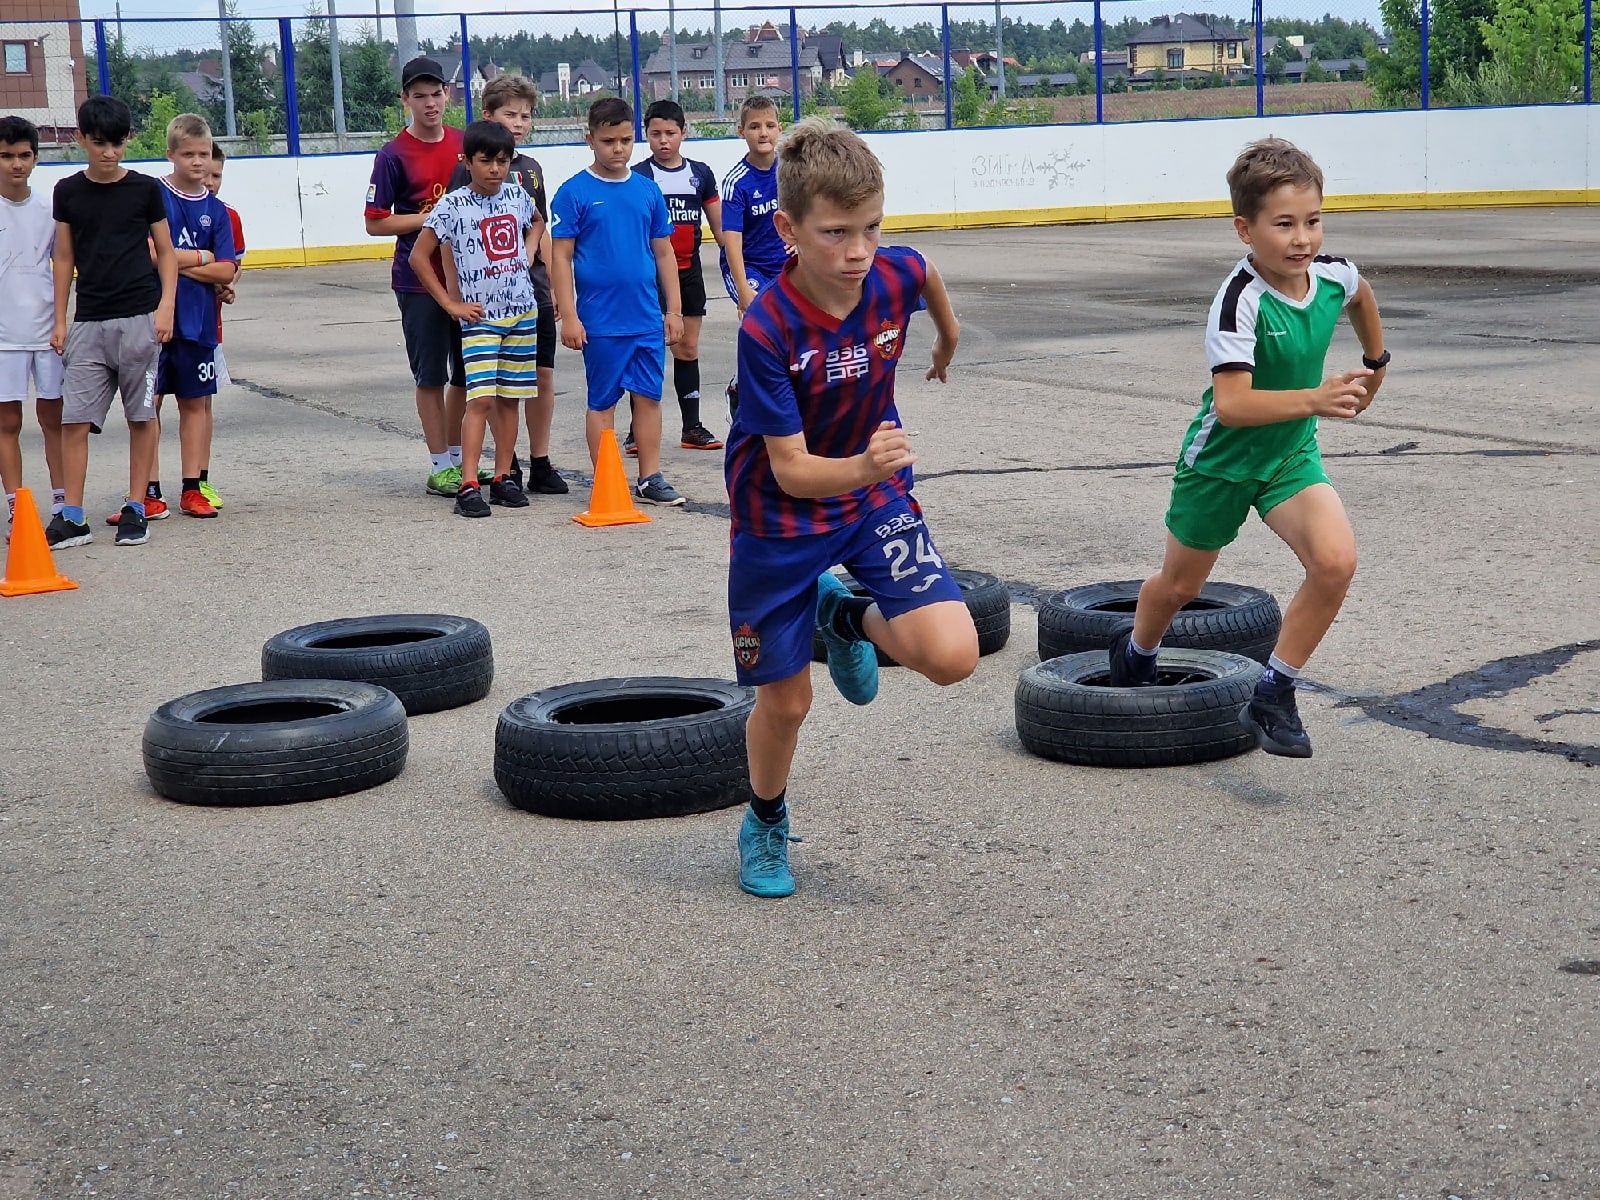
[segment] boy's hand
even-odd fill
[[[1314,415],[1347,419],[1356,416],[1364,406],[1361,401],[1368,398],[1366,380],[1373,372],[1365,368],[1358,368],[1329,378],[1311,394]]]
[[[666,345],[671,346],[681,340],[683,332],[683,318],[676,314],[664,314],[664,332]]]
[[[49,342],[50,346],[58,355],[64,353],[64,348],[67,335],[67,327],[65,322],[55,320]]]
[[[876,483],[891,477],[904,467],[911,465],[917,460],[911,450],[908,434],[902,427],[890,421],[883,421],[873,434],[863,455],[868,473],[867,483]]]
[[[459,321],[477,321],[482,319],[484,311],[483,304],[474,302],[459,302],[453,301],[446,306],[446,311],[453,317]]]
[[[756,298],[756,294],[747,282],[742,281],[737,285],[738,297],[737,303],[739,315],[742,318]]]
[[[943,338],[936,337],[932,351],[932,363],[925,377],[929,382],[936,379],[940,382],[947,382],[947,369],[953,358],[955,348],[953,344],[947,344]]]
[[[221,302],[225,304],[231,304],[235,302],[236,296],[235,288],[233,284],[218,284],[214,285],[216,293]]]
[[[162,304],[157,309],[154,315],[154,327],[157,340],[159,344],[167,344],[172,340],[174,329],[174,311],[172,305]]]
[[[586,332],[581,322],[576,315],[570,315],[562,322],[561,333],[561,341],[564,346],[573,350],[581,350],[586,342]]]
[[[1369,378],[1365,380],[1365,393],[1358,404],[1357,414],[1364,412],[1371,403],[1386,376],[1387,365],[1373,372]]]

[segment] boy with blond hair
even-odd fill
[[[116,545],[139,545],[149,541],[143,498],[158,430],[154,422],[158,350],[173,334],[177,268],[160,182],[122,166],[132,122],[127,104],[111,96],[94,96],[78,107],[76,141],[88,157],[85,169],[58,182],[52,198],[57,237],[53,261],[54,315],[51,345],[64,359],[62,446],[65,501],[45,532],[53,549],[84,545],[94,540],[83,510],[90,433],[99,431],[119,391],[129,430],[129,500],[121,509]],[[76,279],[77,306],[69,328],[66,307]]]
[[[756,897],[787,897],[796,887],[788,862],[787,786],[798,737],[812,701],[810,666],[813,631],[823,639],[831,678],[847,701],[866,705],[878,692],[876,647],[935,683],[948,686],[969,676],[978,660],[977,634],[958,585],[940,555],[911,494],[914,456],[894,405],[895,374],[912,314],[925,305],[936,330],[928,379],[944,381],[960,331],[938,271],[914,249],[879,246],[885,196],[881,165],[859,136],[818,117],[797,124],[778,149],[776,231],[794,252],[777,279],[754,298],[738,332],[738,371],[745,394],[729,435],[725,469],[732,521],[728,597],[737,678],[757,691],[746,734],[752,798],[738,836],[741,888]],[[855,598],[830,568],[842,563],[869,593]]]
[[[1357,565],[1355,539],[1346,513],[1322,466],[1316,418],[1353,419],[1369,406],[1381,385],[1390,360],[1373,291],[1349,260],[1322,254],[1322,173],[1311,157],[1283,139],[1267,138],[1247,146],[1228,173],[1236,235],[1249,249],[1220,288],[1210,309],[1205,343],[1213,378],[1183,441],[1171,489],[1164,562],[1141,587],[1132,630],[1120,636],[1109,650],[1112,686],[1147,686],[1157,684],[1157,650],[1172,617],[1199,594],[1222,549],[1233,541],[1253,508],[1305,566],[1305,580],[1286,611],[1277,645],[1240,720],[1268,754],[1306,758],[1313,752],[1296,708],[1295,680],[1337,616]],[[1346,312],[1362,346],[1364,366],[1321,379],[1325,360],[1340,314]]]
[[[7,541],[16,493],[23,480],[20,434],[31,379],[35,396],[35,414],[44,438],[46,464],[52,490],[51,516],[65,505],[61,459],[62,358],[50,345],[53,311],[51,260],[56,234],[48,196],[31,189],[29,179],[38,160],[38,130],[32,123],[18,116],[0,117],[0,294],[5,300],[0,306],[0,480],[6,499]]]
[[[785,263],[787,249],[773,222],[779,203],[776,163],[781,124],[776,103],[768,96],[751,96],[741,104],[737,129],[747,146],[747,153],[723,178],[721,203],[723,233],[720,264],[726,290],[742,317],[758,294],[776,280]],[[730,421],[738,406],[738,378],[737,373],[727,386]]]
[[[549,450],[555,398],[554,372],[557,337],[555,312],[547,263],[552,255],[548,225],[548,200],[542,168],[537,160],[518,151],[512,159],[506,181],[520,186],[532,200],[544,230],[531,262],[531,277],[537,301],[537,395],[530,395],[525,403],[530,452],[525,491],[542,494],[567,494],[568,485],[550,463]],[[503,74],[486,84],[480,102],[483,118],[499,123],[509,130],[517,147],[528,139],[539,94],[536,85],[520,74]],[[449,185],[452,191],[472,181],[464,160],[453,172]],[[513,452],[511,475],[521,489],[524,477],[520,462]],[[510,437],[516,433],[512,423]],[[496,430],[497,443],[502,435]]]

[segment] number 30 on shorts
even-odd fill
[[[216,369],[214,360],[201,360],[196,365],[196,374],[198,381],[203,383],[213,381],[216,376]]]
[[[918,574],[921,570],[920,564],[927,564],[933,568],[944,569],[945,563],[926,536],[925,531],[918,529],[915,535],[914,546],[904,538],[894,538],[881,543],[881,548],[889,562],[890,577],[897,582]]]

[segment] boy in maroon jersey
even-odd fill
[[[817,117],[800,122],[779,147],[777,230],[793,253],[777,280],[754,299],[738,332],[741,403],[728,438],[725,469],[733,526],[729,578],[729,609],[738,678],[758,691],[746,732],[753,798],[739,834],[741,888],[754,896],[781,897],[795,890],[787,855],[786,787],[798,736],[812,700],[810,662],[813,629],[827,645],[829,673],[846,700],[865,705],[877,694],[876,646],[907,667],[944,686],[965,679],[978,663],[977,635],[968,610],[911,497],[913,453],[894,406],[894,375],[911,315],[925,304],[937,331],[927,378],[944,381],[960,329],[940,276],[920,254],[906,247],[879,247],[884,195],[881,165],[860,137]],[[870,598],[855,598],[829,568],[840,562],[866,587]]]

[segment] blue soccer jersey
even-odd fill
[[[899,421],[894,402],[894,378],[910,317],[920,308],[927,267],[920,253],[906,247],[880,247],[854,312],[840,321],[802,297],[791,280],[792,265],[784,270],[777,285],[762,292],[747,313],[738,335],[739,408],[727,441],[725,472],[734,529],[763,537],[796,537],[840,529],[884,504],[909,493],[913,479],[909,465],[889,479],[837,496],[815,499],[795,498],[782,490],[773,473],[764,437],[804,434],[810,454],[843,459],[862,453],[882,421]]]
[[[623,180],[608,180],[585,168],[561,185],[551,204],[553,239],[575,239],[573,263],[578,317],[589,334],[598,337],[632,336],[662,332],[662,307],[657,292],[658,274],[651,240],[671,237],[672,227],[662,190],[651,180],[630,171]]]
[[[217,261],[237,262],[231,219],[224,204],[204,188],[194,194],[182,193],[168,180],[162,178],[162,193],[171,238],[180,268],[196,266],[195,251],[210,251]],[[179,274],[175,304],[174,337],[208,347],[217,346],[219,338],[215,288]]]
[[[743,158],[725,175],[722,186],[722,215],[724,231],[741,233],[743,258],[746,266],[766,276],[774,276],[781,270],[788,256],[786,248],[775,228],[772,217],[779,207],[776,164],[766,169],[756,168]],[[727,259],[725,252],[720,256],[723,272],[727,274]]]

